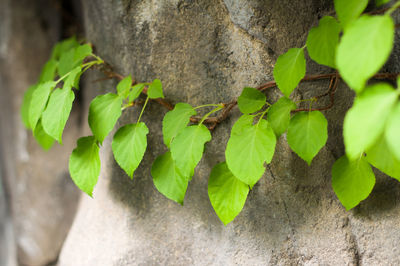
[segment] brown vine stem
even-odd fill
[[[320,111],[327,110],[333,107],[334,103],[334,94],[335,94],[340,78],[339,80],[338,74],[337,74],[330,79],[330,82],[329,87],[327,92],[318,96],[315,97],[316,101],[318,99],[326,96],[329,95],[330,101],[329,105],[325,106],[326,107],[314,108],[300,108],[292,111],[292,113],[294,113],[302,111]]]
[[[310,111],[320,111],[327,110],[333,107],[334,103],[334,95],[336,91],[339,81],[342,77],[336,72],[332,73],[311,75],[306,75],[300,82],[321,80],[330,79],[330,84],[328,89],[325,93],[315,97],[315,99],[319,99],[328,95],[330,99],[329,105],[323,107],[310,109],[308,108],[302,108],[294,110],[291,112]],[[227,118],[230,112],[237,104],[237,100],[236,99],[228,103],[224,103],[224,107],[219,115],[213,117],[209,117],[202,123],[208,124],[210,130],[213,130],[216,126]],[[110,79],[114,78],[118,80],[123,80],[124,76],[113,71],[109,64],[105,63],[106,64],[100,66],[98,65],[94,66],[101,71],[106,77],[105,79]],[[396,79],[399,73],[378,73],[371,78],[375,79]],[[163,98],[159,98],[153,100],[167,109],[172,110],[175,106]],[[257,89],[261,91],[271,88],[277,87],[276,81],[271,81],[264,84],[260,85]],[[190,119],[191,122],[196,123],[200,122],[201,118],[202,117],[194,116]],[[147,87],[143,91],[144,94],[147,95]],[[136,84],[136,80],[132,80],[132,85]]]
[[[390,7],[386,7],[388,8],[384,8],[377,10],[363,13],[365,14],[372,15],[376,15],[383,14],[390,9],[392,8]],[[395,8],[397,9],[400,7]]]

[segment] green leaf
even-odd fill
[[[129,124],[122,127],[115,133],[112,143],[112,149],[115,159],[121,168],[132,178],[134,172],[137,168],[142,160],[147,146],[147,135],[149,131],[146,125],[142,122],[135,124]]]
[[[62,144],[62,134],[65,126],[70,114],[75,96],[72,90],[67,88],[62,89],[58,88],[50,95],[48,104],[45,110],[42,115],[42,122],[44,130],[52,137]]]
[[[63,76],[72,70],[75,66],[74,56],[75,54],[75,48],[73,48],[61,54],[60,60],[58,66],[58,70],[59,76]]]
[[[31,128],[30,124],[29,113],[29,108],[32,97],[32,95],[34,91],[37,87],[37,84],[29,87],[24,94],[23,102],[22,103],[21,108],[21,112],[20,110],[22,120],[26,128]]]
[[[268,114],[267,119],[275,133],[277,137],[278,137],[286,131],[289,125],[290,119],[290,114],[292,110],[296,109],[296,104],[286,97],[281,97],[278,101],[271,106],[268,112]]]
[[[266,103],[266,96],[258,90],[253,88],[247,87],[245,87],[242,92],[237,101],[238,102],[238,106],[241,112],[245,114],[252,113],[257,111],[261,109]]]
[[[204,148],[205,143],[211,140],[211,135],[209,131],[203,124],[200,124],[187,127],[180,131],[180,133],[172,140],[171,145],[171,151],[172,157],[181,173],[185,176],[189,177],[193,176],[194,170],[197,165],[201,159],[203,154]]]
[[[367,149],[372,146],[377,139],[382,134],[386,121],[390,114],[392,108],[396,101],[397,97],[396,91],[389,85],[384,83],[380,83],[369,87],[360,96],[356,98],[352,108],[347,113],[344,120],[343,133],[344,141],[346,149],[346,153],[350,160],[353,160],[357,158]]]
[[[364,15],[357,20],[346,29],[337,50],[336,65],[342,77],[350,87],[358,93],[364,88],[366,81],[374,75],[383,65],[389,56],[393,46],[394,32],[394,25],[390,16],[372,16]]]
[[[50,59],[44,66],[41,73],[39,80],[39,83],[42,83],[48,81],[53,81],[56,75],[57,66],[59,62],[53,59]]]
[[[208,194],[212,205],[215,211],[222,222],[226,225],[232,221],[242,210],[246,200],[249,190],[249,186],[234,177],[228,168],[225,162],[218,164],[214,166],[211,172],[208,184]]]
[[[292,92],[297,86],[301,80],[305,76],[306,68],[306,62],[304,56],[304,52],[302,48],[291,48],[286,53],[279,56],[276,63],[273,71],[273,75],[276,82],[278,86],[281,91],[285,96],[289,97]]]
[[[389,2],[391,1],[389,0],[375,0],[375,2],[376,6],[380,6]]]
[[[398,104],[392,110],[387,122],[385,133],[386,140],[389,145],[389,148],[392,152],[397,158],[399,161],[400,159],[400,138],[399,140],[400,134],[400,103],[396,103]],[[387,109],[390,109],[389,105]]]
[[[117,121],[121,115],[122,98],[115,94],[111,93],[106,94],[97,96],[91,103],[89,109],[89,118],[88,116],[89,125],[96,139],[102,143],[105,138],[114,127]]]
[[[75,36],[74,36],[56,44],[53,49],[52,53],[51,58],[52,59],[58,60],[62,54],[66,52],[72,48],[78,47],[79,45],[79,43],[77,41]]]
[[[32,96],[31,102],[29,106],[29,123],[32,129],[34,130],[36,126],[36,125],[40,118],[44,109],[45,109],[51,90],[56,86],[56,83],[52,81],[50,81],[43,83],[39,84],[35,90],[33,91]]]
[[[74,54],[74,66],[79,65],[81,64],[84,59],[88,56],[92,54],[92,49],[90,45],[88,44],[84,44],[77,47],[76,48]]]
[[[126,98],[127,98],[130,91],[130,89],[132,85],[132,81],[131,74],[120,81],[117,86],[117,91],[119,96],[125,99]]]
[[[314,111],[310,112],[300,112],[293,116],[289,124],[287,136],[287,140],[289,145],[293,151],[297,154],[310,165],[313,158],[317,155],[320,150],[326,143],[328,137],[327,128],[328,123],[326,119],[322,113],[318,111]]]
[[[143,90],[145,85],[144,83],[141,83],[134,85],[131,90],[129,94],[129,103],[132,103],[135,99],[139,97],[139,96]]]
[[[313,60],[320,64],[335,68],[335,54],[337,46],[339,42],[339,35],[341,31],[341,27],[334,17],[326,16],[320,20],[318,27],[312,28],[309,32],[306,44],[309,55]]]
[[[91,197],[93,192],[94,187],[97,183],[100,172],[100,163],[99,148],[97,145],[96,140],[93,136],[81,137],[77,142],[77,147],[73,150],[69,160],[69,170],[72,179],[79,189],[86,193]]]
[[[366,151],[367,154],[366,159],[375,167],[384,173],[400,181],[400,160],[395,157],[389,147],[386,141],[384,136],[381,136],[373,146]]]
[[[354,161],[349,161],[346,156],[341,156],[334,164],[332,168],[332,185],[335,193],[342,204],[347,210],[349,210],[358,205],[362,200],[366,199],[371,192],[375,184],[375,176],[370,166],[363,156]]]
[[[92,49],[89,44],[85,44],[74,48],[72,48],[65,52],[61,54],[60,60],[58,66],[58,71],[60,76],[63,76],[74,69],[76,67],[81,65],[84,59],[92,53]]]
[[[149,86],[148,88],[148,92],[147,93],[149,98],[153,99],[158,98],[164,98],[162,87],[162,84],[160,80],[159,79],[155,79]]]
[[[265,170],[264,163],[270,163],[274,154],[276,142],[276,136],[267,121],[262,119],[258,124],[252,125],[253,120],[251,116],[242,116],[235,124],[232,129],[225,153],[227,164],[233,175],[243,182],[251,186],[253,186],[262,176]]]
[[[253,125],[255,115],[252,115],[244,114],[236,121],[231,130],[231,137],[233,133],[234,134],[240,135],[245,128],[250,126]]]
[[[367,6],[368,4],[368,0],[334,0],[334,4],[337,15],[342,25],[345,26],[356,19],[357,19]]]
[[[158,156],[154,162],[151,169],[151,173],[153,180],[155,186],[159,192],[168,198],[182,205],[183,205],[184,197],[187,189],[189,177],[186,177],[182,175],[177,167],[176,167],[171,155],[170,150],[162,155]]]
[[[63,88],[66,89],[70,89],[73,87],[77,88],[77,84],[79,84],[79,80],[82,73],[82,69],[81,66],[76,66],[65,79]]]
[[[54,139],[45,132],[43,128],[41,120],[39,120],[35,129],[33,132],[33,135],[42,148],[47,151],[48,150],[52,147],[54,143]]]
[[[185,128],[190,121],[190,117],[197,114],[197,113],[192,106],[186,103],[177,103],[172,111],[167,112],[163,119],[162,129],[164,141],[165,145],[169,148],[172,140],[183,128]]]

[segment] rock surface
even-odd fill
[[[207,145],[205,154],[189,186],[183,207],[168,200],[155,190],[150,174],[150,168],[154,158],[166,150],[161,141],[161,122],[165,109],[153,103],[148,108],[143,119],[149,127],[148,150],[132,182],[117,166],[110,150],[110,137],[101,149],[102,171],[92,199],[83,195],[73,225],[60,255],[59,265],[236,265],[317,265],[359,265],[400,264],[397,247],[400,243],[400,210],[399,205],[400,183],[378,173],[376,187],[369,198],[352,211],[346,212],[333,193],[330,183],[332,162],[344,153],[341,130],[344,114],[351,105],[353,95],[347,87],[341,84],[336,95],[336,106],[325,113],[329,122],[329,141],[309,167],[289,149],[284,136],[279,141],[275,156],[265,175],[250,193],[242,213],[226,227],[219,221],[210,204],[207,193],[207,179],[213,165],[224,160],[224,150],[232,125],[239,114],[237,110],[213,132],[213,140]],[[84,1],[85,30],[88,39],[95,44],[98,54],[124,75],[133,74],[140,82],[159,78],[163,81],[166,97],[176,103],[182,101],[195,105],[229,101],[237,97],[244,86],[256,86],[272,79],[272,69],[277,56],[291,47],[303,47],[309,28],[317,23],[321,16],[332,12],[332,1],[253,0],[249,1],[222,0],[120,1],[99,0],[95,2]],[[304,83],[295,97],[310,97],[324,91],[327,86],[326,82]],[[116,83],[110,82],[88,84],[85,97],[86,111],[89,101],[100,91],[112,91]],[[133,109],[125,112],[119,124],[134,122],[139,112]],[[308,73],[327,73],[329,69],[319,67],[310,62]],[[275,89],[266,93],[270,99],[277,99],[279,92]]]
[[[13,231],[16,247],[13,246],[14,240],[9,238],[4,242],[0,239],[1,248],[8,246],[9,261],[18,259],[19,265],[47,265],[56,261],[66,235],[72,222],[79,197],[79,193],[69,178],[68,169],[68,158],[78,135],[78,128],[77,124],[70,123],[64,137],[64,146],[57,145],[48,152],[43,151],[34,140],[30,132],[25,129],[22,124],[19,111],[24,92],[28,87],[36,82],[43,64],[48,58],[51,47],[59,37],[60,31],[59,13],[54,1],[41,0],[37,1],[23,0],[16,1],[6,0],[0,0],[0,148],[0,159],[1,177],[5,186],[9,206],[4,207],[11,212],[11,217],[4,217],[5,221],[13,220]],[[7,260],[0,252],[0,264]],[[1,206],[5,201],[3,193],[0,198]],[[8,225],[7,235],[13,232]]]

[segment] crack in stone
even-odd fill
[[[362,257],[360,252],[355,234],[353,233],[351,223],[349,217],[346,217],[345,227],[347,227],[347,232],[349,248],[348,250],[352,253],[353,259],[353,265],[358,266],[360,266]]]
[[[270,173],[271,176],[273,180],[276,180],[275,176],[270,166],[271,165],[267,165],[267,168]]]
[[[282,200],[286,216],[287,216],[288,222],[290,229],[292,237],[291,235],[292,239],[293,237],[294,242],[296,242],[295,233],[293,225],[289,215],[286,203],[284,200]]]

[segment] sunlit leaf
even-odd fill
[[[367,155],[366,157],[367,161],[384,173],[400,181],[400,160],[394,156],[389,148],[384,136],[378,138],[377,142],[370,148],[366,151]]]
[[[158,156],[154,162],[151,169],[151,176],[152,174],[154,184],[158,191],[168,198],[178,203],[183,205],[184,197],[187,189],[189,177],[183,176],[180,172],[172,158],[170,150],[162,155]]]
[[[52,81],[47,81],[49,82],[42,83],[38,85],[36,89],[32,92],[32,97],[29,106],[29,123],[32,129],[34,130],[38,121],[41,118],[43,110],[45,109],[51,90],[55,87],[56,83]]]
[[[29,87],[24,94],[23,102],[22,103],[20,113],[21,111],[21,117],[24,124],[26,128],[31,128],[30,124],[29,113],[29,107],[31,102],[33,91],[36,89],[37,85],[33,85]]]
[[[96,139],[102,143],[105,138],[114,127],[118,119],[121,115],[122,98],[115,94],[111,93],[106,94],[97,96],[91,103],[89,109],[89,115],[88,122],[89,120],[89,125]]]
[[[261,178],[265,170],[264,164],[271,161],[275,150],[276,138],[274,133],[267,121],[263,119],[256,125],[252,125],[252,117],[245,115],[237,121],[232,129],[225,153],[228,167],[236,178],[249,185],[252,186]]]
[[[326,143],[328,137],[327,126],[328,124],[326,119],[322,113],[318,111],[313,111],[311,112],[300,112],[293,116],[288,127],[287,138],[288,143],[292,150],[297,154],[310,165],[313,158],[317,155],[320,150]]]
[[[342,25],[345,26],[356,19],[357,19],[367,6],[368,4],[368,0],[334,0],[334,4],[337,15]]]
[[[47,106],[45,110],[42,115],[42,122],[44,130],[52,137],[62,144],[62,134],[65,126],[70,114],[75,96],[72,90],[66,88],[62,89],[58,88],[57,87],[51,95]]]
[[[261,109],[266,103],[266,96],[258,90],[253,88],[247,87],[245,87],[242,92],[237,101],[238,102],[238,106],[241,112],[245,114],[252,113],[257,111]]]
[[[249,190],[249,186],[239,180],[240,179],[235,178],[228,168],[225,162],[218,164],[214,166],[211,172],[208,184],[208,194],[212,205],[215,211],[222,222],[226,225],[232,221],[242,210],[246,200]]]
[[[288,98],[292,92],[297,86],[301,80],[305,76],[306,70],[306,64],[304,56],[304,51],[300,48],[291,48],[286,53],[279,56],[276,63],[273,71],[273,75],[276,82],[279,88],[283,94]]]
[[[112,143],[112,149],[115,159],[121,168],[132,178],[134,172],[137,168],[142,160],[147,146],[147,135],[149,131],[146,125],[142,122],[135,124],[129,124],[122,127],[115,133]]]
[[[320,20],[318,27],[312,28],[309,32],[306,44],[309,55],[313,60],[320,64],[326,65],[330,67],[335,68],[335,55],[337,46],[339,42],[339,33],[341,32],[341,28],[339,24],[334,17],[326,16]]]
[[[390,85],[383,83],[379,83],[367,88],[360,96],[355,99],[353,106],[347,113],[344,120],[343,133],[344,141],[346,149],[346,153],[350,160],[353,160],[357,158],[367,149],[372,146],[377,139],[382,134],[386,122],[397,99],[397,93]]]
[[[334,164],[332,168],[332,186],[337,196],[344,207],[349,210],[358,205],[362,200],[366,199],[371,192],[375,184],[375,176],[370,166],[363,156],[361,156],[357,159],[353,161],[349,161],[346,156],[341,156]]]
[[[152,99],[159,98],[164,98],[163,92],[162,85],[161,81],[158,79],[156,79],[149,85],[148,90],[148,97]]]
[[[364,15],[358,19],[348,27],[343,36],[337,50],[336,65],[342,77],[350,87],[358,93],[362,91],[368,79],[372,77],[383,65],[389,56],[393,46],[394,32],[394,25],[390,16],[372,16]]]
[[[97,182],[100,172],[100,164],[99,147],[97,146],[96,139],[92,136],[79,138],[77,142],[77,147],[73,151],[70,157],[69,162],[69,171],[72,179],[79,189],[86,193],[90,196],[92,196],[93,190]]]
[[[183,175],[189,177],[193,176],[194,170],[198,163],[201,159],[203,154],[204,148],[205,143],[211,140],[211,135],[209,131],[205,126],[201,124],[202,125],[195,125],[187,127],[180,131],[178,135],[172,140],[171,145],[171,151],[172,157],[175,162],[177,167]]]
[[[118,83],[117,88],[118,95],[119,95],[123,98],[127,98],[130,91],[130,89],[132,85],[132,79],[131,75],[129,75],[126,77]]]
[[[169,147],[172,140],[180,131],[188,125],[191,116],[196,115],[197,113],[192,106],[186,103],[177,103],[174,108],[174,109],[170,111],[164,116],[162,126],[164,142],[167,147]]]
[[[278,101],[271,106],[268,112],[268,114],[267,119],[275,133],[277,137],[278,137],[286,131],[289,125],[290,119],[290,114],[292,110],[296,109],[296,104],[286,97],[281,97]]]
[[[36,126],[34,132],[33,130],[33,135],[36,140],[44,150],[49,150],[53,145],[55,141],[55,140],[44,131],[41,120],[40,119]]]

